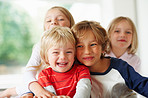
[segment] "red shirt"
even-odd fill
[[[43,72],[40,72],[38,80],[39,84],[43,87],[46,87],[51,85],[53,86],[55,90],[57,95],[63,95],[73,97],[75,95],[76,91],[76,87],[77,83],[79,80],[84,78],[91,79],[90,77],[90,73],[88,68],[86,66],[82,65],[75,64],[70,71],[62,73],[56,72],[51,69],[53,68],[48,68],[41,71]]]

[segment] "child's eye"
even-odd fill
[[[81,45],[77,45],[76,48],[82,48],[84,46]]]
[[[58,52],[54,52],[51,54],[58,54]]]
[[[126,32],[127,34],[131,34],[131,32]]]
[[[62,19],[58,19],[58,21],[64,21],[64,19],[60,18]]]
[[[46,22],[51,22],[51,20],[47,20]]]
[[[116,30],[114,31],[118,33],[119,31],[120,30]]]
[[[72,53],[72,51],[68,51],[65,53]]]
[[[91,44],[91,46],[94,46],[98,44],[96,44]]]

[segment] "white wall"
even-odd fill
[[[148,51],[148,0],[137,0],[137,23],[138,27],[139,39],[139,45],[140,49],[139,47],[140,53],[140,57],[142,61],[142,74],[148,77],[148,57],[147,59]]]

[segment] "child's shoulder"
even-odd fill
[[[76,69],[78,71],[85,70],[89,70],[87,66],[78,64],[74,64],[74,69]]]
[[[53,68],[49,67],[44,69],[40,72],[48,73],[52,71],[52,69]]]
[[[115,69],[124,69],[130,67],[128,63],[125,61],[124,60],[112,57],[111,58],[111,62],[110,66]]]
[[[79,64],[75,64],[76,67],[81,68],[89,68],[84,65]]]
[[[106,58],[110,58],[110,67],[113,68],[118,66],[119,68],[119,66],[127,64],[127,62],[121,59],[113,57],[108,57]]]
[[[136,54],[128,54],[128,58],[131,59],[139,60],[141,58]]]
[[[116,63],[123,62],[127,62],[119,58],[111,57],[109,58],[111,59],[110,62],[112,63]]]

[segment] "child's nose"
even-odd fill
[[[125,37],[126,36],[124,32],[122,32],[121,31],[120,36]]]
[[[55,20],[54,19],[51,23],[51,25],[57,25],[57,21]]]
[[[65,53],[60,53],[60,59],[65,59],[66,57]]]
[[[85,47],[85,51],[84,49],[85,54],[90,54],[91,50],[90,47]]]

